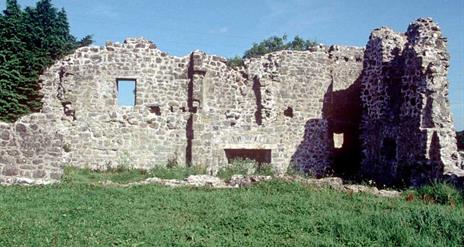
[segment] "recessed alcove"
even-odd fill
[[[252,160],[259,164],[270,164],[271,162],[272,153],[271,149],[224,149],[227,159],[228,163],[231,164],[236,160],[246,160],[244,159]]]

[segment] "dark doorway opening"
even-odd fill
[[[324,98],[323,116],[328,122],[329,128],[329,132],[332,138],[331,154],[333,162],[332,168],[335,176],[339,176],[348,180],[357,180],[360,171],[361,155],[360,124],[362,113],[362,106],[360,96],[360,85],[361,81],[359,77],[351,86],[343,90],[333,91],[333,85],[330,85]]]

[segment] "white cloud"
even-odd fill
[[[228,27],[221,27],[219,30],[220,33],[224,33],[228,32]]]
[[[336,16],[333,12],[334,7],[332,2],[317,0],[289,0],[285,1],[273,0],[266,1],[266,6],[268,9],[268,14],[261,18],[261,24],[267,26],[271,24],[275,27],[275,32],[287,32],[291,30],[298,32],[306,30],[312,26],[332,21],[334,20]]]
[[[228,32],[229,30],[229,28],[225,26],[224,26],[222,27],[221,27],[217,29],[210,30],[210,33],[215,34],[223,34]]]

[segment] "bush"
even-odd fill
[[[227,165],[223,167],[218,171],[217,176],[223,179],[229,179],[234,175],[238,174],[245,175],[251,174],[252,172],[251,170],[255,164],[254,161],[253,161],[246,159],[235,159],[232,163]]]
[[[437,203],[447,205],[452,205],[454,206],[459,205],[463,205],[464,201],[464,195],[457,188],[450,184],[442,182],[434,182],[434,183],[427,185],[421,187],[416,190],[415,194],[421,199],[427,202],[432,203]]]
[[[217,176],[223,179],[230,179],[234,175],[258,175],[271,176],[275,175],[275,171],[272,165],[264,163],[261,164],[249,159],[235,159],[232,163],[227,165],[223,167],[218,171]]]
[[[272,176],[276,173],[272,165],[267,163],[262,163],[264,164],[257,164],[256,167],[254,174],[257,175]]]
[[[233,68],[237,68],[243,66],[244,66],[244,62],[242,57],[238,56],[234,56],[236,57],[229,58],[227,62],[228,65]]]
[[[206,166],[202,166],[198,165],[199,166],[186,167],[188,166],[173,166],[167,167],[161,166],[157,166],[149,171],[150,176],[152,177],[156,177],[164,179],[183,179],[189,176],[194,175],[206,174],[207,173]]]

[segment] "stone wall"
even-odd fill
[[[44,106],[41,115],[53,116],[53,120],[44,119],[40,129],[60,133],[60,143],[56,142],[57,170],[66,165],[99,169],[121,166],[149,169],[157,165],[176,163],[180,165],[207,165],[212,174],[229,161],[225,151],[237,149],[270,150],[272,162],[278,171],[284,172],[291,163],[318,176],[331,172],[331,155],[333,143],[329,115],[335,107],[332,101],[336,92],[350,87],[356,82],[362,71],[363,48],[332,46],[317,46],[308,51],[282,51],[246,61],[246,67],[231,69],[224,58],[213,56],[197,51],[186,57],[174,57],[160,51],[151,42],[141,39],[127,39],[124,44],[109,43],[102,47],[85,47],[55,64],[41,76]],[[136,79],[135,107],[122,107],[117,104],[117,79]],[[6,161],[1,166],[5,177],[35,177],[30,174],[9,172],[11,167],[19,167],[23,163]],[[5,125],[5,129],[13,129],[16,124]],[[46,158],[45,162],[55,162],[55,159]],[[16,147],[17,152],[24,147]]]
[[[340,106],[331,105],[330,99],[335,90],[344,90],[354,84],[361,74],[363,49],[350,47],[333,47],[318,46],[309,51],[282,51],[269,54],[262,57],[245,61],[246,66],[239,71],[228,68],[225,63],[214,63],[215,59],[204,54],[194,53],[201,57],[203,74],[197,79],[201,93],[198,112],[194,115],[193,164],[210,164],[217,166],[227,163],[224,149],[272,149],[272,163],[282,172],[292,163],[301,169],[319,176],[331,171],[331,155],[333,147],[332,134],[329,125],[328,112]]]
[[[42,183],[59,179],[64,166],[70,166],[103,169],[120,166],[148,169],[158,165],[174,164],[183,165],[206,165],[210,173],[214,173],[233,158],[245,154],[252,158],[269,160],[281,174],[291,165],[315,176],[336,175],[355,178],[360,174],[376,179],[385,172],[387,181],[395,181],[404,173],[398,173],[403,161],[419,160],[421,164],[408,171],[423,170],[422,165],[443,173],[434,167],[451,167],[454,160],[452,125],[447,99],[446,68],[448,64],[446,42],[430,20],[419,20],[403,35],[384,28],[374,31],[366,48],[320,45],[305,51],[279,51],[245,61],[245,67],[230,68],[224,58],[196,51],[185,57],[173,57],[161,51],[151,42],[143,39],[127,39],[123,44],[109,43],[102,47],[84,47],[50,67],[41,77],[44,107],[41,112],[27,116],[12,124],[1,124],[0,183],[13,183],[22,181]],[[119,79],[130,79],[136,82],[135,107],[124,107],[117,105]],[[385,149],[383,143],[392,144],[395,148]],[[386,160],[384,156],[393,154],[394,158]]]
[[[440,176],[450,170],[456,169],[459,161],[459,156],[457,152],[454,129],[449,107],[447,73],[449,58],[446,46],[446,39],[442,37],[439,27],[430,19],[420,19],[410,25],[405,34],[396,33],[387,28],[378,29],[373,32],[366,47],[365,58],[365,65],[362,83],[362,98],[364,109],[361,139],[363,143],[363,152],[362,173],[366,176],[385,184],[419,184]]]
[[[104,47],[81,48],[72,55],[49,69],[42,78],[45,95],[43,112],[60,116],[66,130],[65,144],[69,150],[68,164],[74,166],[101,169],[117,166],[132,166],[138,168],[148,168],[165,163],[169,160],[173,162],[179,161],[183,163],[182,158],[185,154],[186,133],[185,128],[189,114],[187,110],[187,68],[189,61],[188,57],[180,58],[171,57],[160,51],[150,42],[139,39],[129,39],[122,45],[109,43]],[[136,79],[135,107],[122,107],[117,104],[117,79]]]
[[[0,123],[0,143],[2,148],[0,150],[0,184],[44,184],[56,181],[61,178],[63,171],[63,164],[65,153],[63,150],[63,144],[64,136],[58,129],[59,123],[53,115],[47,114],[36,113],[24,117],[13,124]]]

